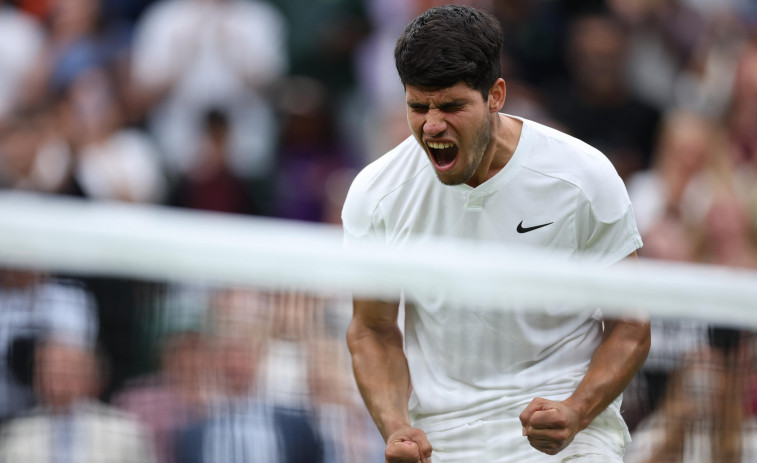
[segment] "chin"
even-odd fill
[[[441,183],[445,185],[450,186],[460,185],[466,183],[468,179],[460,178],[460,176],[448,175],[445,173],[441,173],[436,171],[437,178]]]

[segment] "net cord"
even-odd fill
[[[266,287],[291,288],[318,293],[341,293],[364,297],[394,298],[402,291],[432,294],[441,290],[471,304],[514,307],[536,311],[555,305],[579,309],[598,307],[608,316],[648,315],[667,318],[697,318],[721,324],[757,328],[757,271],[693,264],[672,263],[640,259],[637,263],[623,262],[608,269],[550,254],[537,249],[437,239],[392,251],[368,244],[343,249],[341,228],[337,226],[173,209],[165,207],[89,201],[4,191],[0,195],[0,265],[49,272],[177,281],[200,281]]]

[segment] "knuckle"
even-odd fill
[[[399,458],[402,456],[401,454],[396,447],[392,446],[387,448],[385,451],[385,458],[389,460],[394,460]]]

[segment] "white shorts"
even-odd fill
[[[577,434],[571,444],[557,455],[550,456],[531,447],[526,437],[522,437],[522,427],[518,416],[506,418],[496,417],[476,421],[452,429],[426,433],[433,448],[432,463],[467,463],[471,462],[506,463],[622,463],[626,445],[631,441],[627,427],[617,411],[608,409],[598,416],[589,427]]]

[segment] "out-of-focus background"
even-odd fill
[[[431,6],[449,3],[430,0],[0,0],[0,188],[40,193],[338,224],[345,194],[357,171],[408,136],[403,91],[393,64],[393,45],[408,21]],[[300,293],[183,286],[94,276],[72,280],[7,268],[0,280],[0,418],[5,424],[0,455],[40,462],[20,451],[27,446],[17,418],[39,404],[54,409],[88,398],[97,416],[130,411],[111,425],[126,428],[119,435],[148,437],[116,440],[110,451],[128,461],[258,461],[298,461],[361,462],[383,462],[383,444],[361,404],[350,375],[343,334],[349,317],[348,301],[326,300]],[[463,2],[488,10],[500,18],[505,34],[503,69],[508,91],[504,111],[559,128],[604,151],[626,183],[645,244],[641,257],[757,269],[757,2],[750,0],[483,0]],[[640,439],[675,440],[683,430],[647,433],[660,418],[692,421],[690,417],[738,426],[752,421],[757,409],[753,334],[694,322],[654,320],[651,357],[626,394],[625,416]],[[685,388],[687,375],[713,383],[713,371],[743,371],[738,380],[721,380],[703,392],[744,399],[722,412],[686,409],[684,401],[662,400]],[[304,456],[283,455],[274,443],[295,432]],[[732,461],[740,444],[714,436],[724,460]],[[236,427],[256,430],[253,437],[220,443]],[[251,404],[250,384],[263,391],[265,408]],[[228,403],[252,411],[230,416]],[[71,445],[63,432],[61,448],[82,448],[90,444]]]
[[[407,136],[402,88],[397,78],[392,53],[395,40],[409,20],[428,7],[446,2],[423,0],[1,0],[0,15],[0,187],[111,200],[165,204],[180,207],[337,223],[345,192],[355,172]],[[613,161],[631,193],[647,256],[754,267],[753,241],[757,203],[754,178],[757,164],[757,5],[749,0],[595,0],[569,1],[484,0],[467,2],[490,11],[501,20],[505,34],[503,73],[509,87],[505,111],[557,127],[599,148]]]

